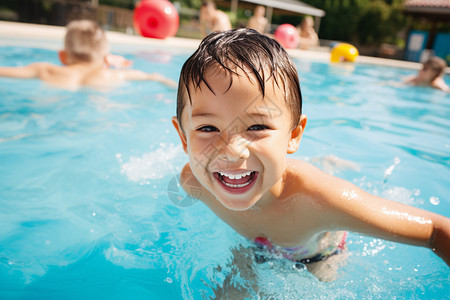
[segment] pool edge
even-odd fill
[[[12,43],[19,46],[26,46],[22,39],[27,39],[26,45],[31,46],[43,47],[56,50],[62,48],[62,42],[65,31],[65,27],[17,22],[0,21],[0,37],[1,35],[0,45],[9,45]],[[198,46],[201,40],[175,37],[168,38],[163,40],[149,38],[117,32],[107,31],[107,37],[111,45],[112,51],[117,50],[128,49],[135,47],[147,47],[151,48],[160,47],[164,48],[173,52],[181,52],[186,53],[186,50],[192,50],[192,53]],[[411,69],[420,69],[422,65],[420,63],[389,59],[365,56],[358,56],[357,63],[371,64]],[[302,58],[325,62],[329,62],[329,51],[321,51],[294,49],[287,49],[288,53],[295,58]],[[450,73],[450,67],[446,67],[446,73]]]

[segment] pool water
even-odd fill
[[[207,299],[217,297],[279,299],[354,299],[367,298],[442,299],[448,297],[450,273],[446,264],[427,249],[398,244],[351,233],[348,239],[349,262],[339,270],[339,279],[331,283],[321,282],[304,270],[295,268],[289,261],[277,258],[261,264],[251,264],[245,259],[252,256],[252,245],[222,222],[202,204],[187,197],[177,184],[177,175],[187,160],[170,121],[175,112],[176,92],[160,84],[152,82],[129,82],[110,92],[98,92],[86,89],[73,93],[51,88],[38,81],[0,78],[0,298],[47,299]],[[304,110],[309,119],[300,149],[293,157],[308,160],[327,171],[352,182],[372,193],[450,217],[450,96],[440,91],[418,87],[394,87],[388,83],[415,72],[410,70],[358,64],[352,68],[297,59],[304,100]],[[188,54],[173,55],[152,49],[130,53],[119,53],[134,61],[135,68],[150,72],[159,72],[176,81],[181,67]],[[0,65],[22,65],[38,60],[57,63],[56,53],[52,50],[6,46],[0,48]],[[244,265],[253,265],[248,273]]]

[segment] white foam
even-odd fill
[[[398,202],[409,205],[417,206],[416,205],[420,204],[415,197],[416,196],[420,193],[416,190],[409,190],[403,187],[393,187],[388,189],[381,192],[381,197],[382,197]]]
[[[175,146],[171,144],[167,145],[162,144],[160,148],[152,152],[146,153],[139,157],[131,156],[128,162],[123,163],[121,160],[122,155],[116,153],[116,156],[121,164],[121,173],[126,175],[130,181],[141,182],[151,179],[159,179],[163,178],[167,175],[175,173],[176,169],[174,161],[179,158],[187,157],[180,145]]]

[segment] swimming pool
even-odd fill
[[[280,259],[253,265],[253,274],[247,274],[241,267],[251,244],[224,224],[201,203],[186,200],[178,187],[176,175],[187,160],[170,121],[175,112],[175,92],[158,83],[130,82],[111,92],[103,93],[87,90],[72,93],[49,88],[35,80],[0,79],[0,298],[58,299],[65,298],[199,299],[225,295],[234,300],[238,296],[284,299],[344,299],[372,298],[441,299],[447,297],[450,284],[450,269],[428,250],[352,234],[349,238],[349,263],[340,270],[340,276],[334,283],[322,283],[305,271],[293,268],[290,262]],[[304,99],[304,110],[309,119],[300,149],[293,157],[309,160],[323,168],[376,194],[445,215],[450,216],[449,184],[450,172],[450,95],[426,88],[393,87],[385,83],[415,72],[410,70],[358,64],[353,68],[297,59]],[[147,71],[155,71],[175,80],[188,53],[174,55],[155,49],[119,53],[134,61],[135,67]],[[0,49],[0,65],[18,65],[40,60],[58,63],[54,50],[3,45]]]

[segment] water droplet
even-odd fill
[[[439,205],[440,203],[440,201],[438,197],[433,196],[429,198],[430,203],[434,205]]]
[[[167,277],[164,281],[168,283],[172,283],[174,281],[169,277]]]

